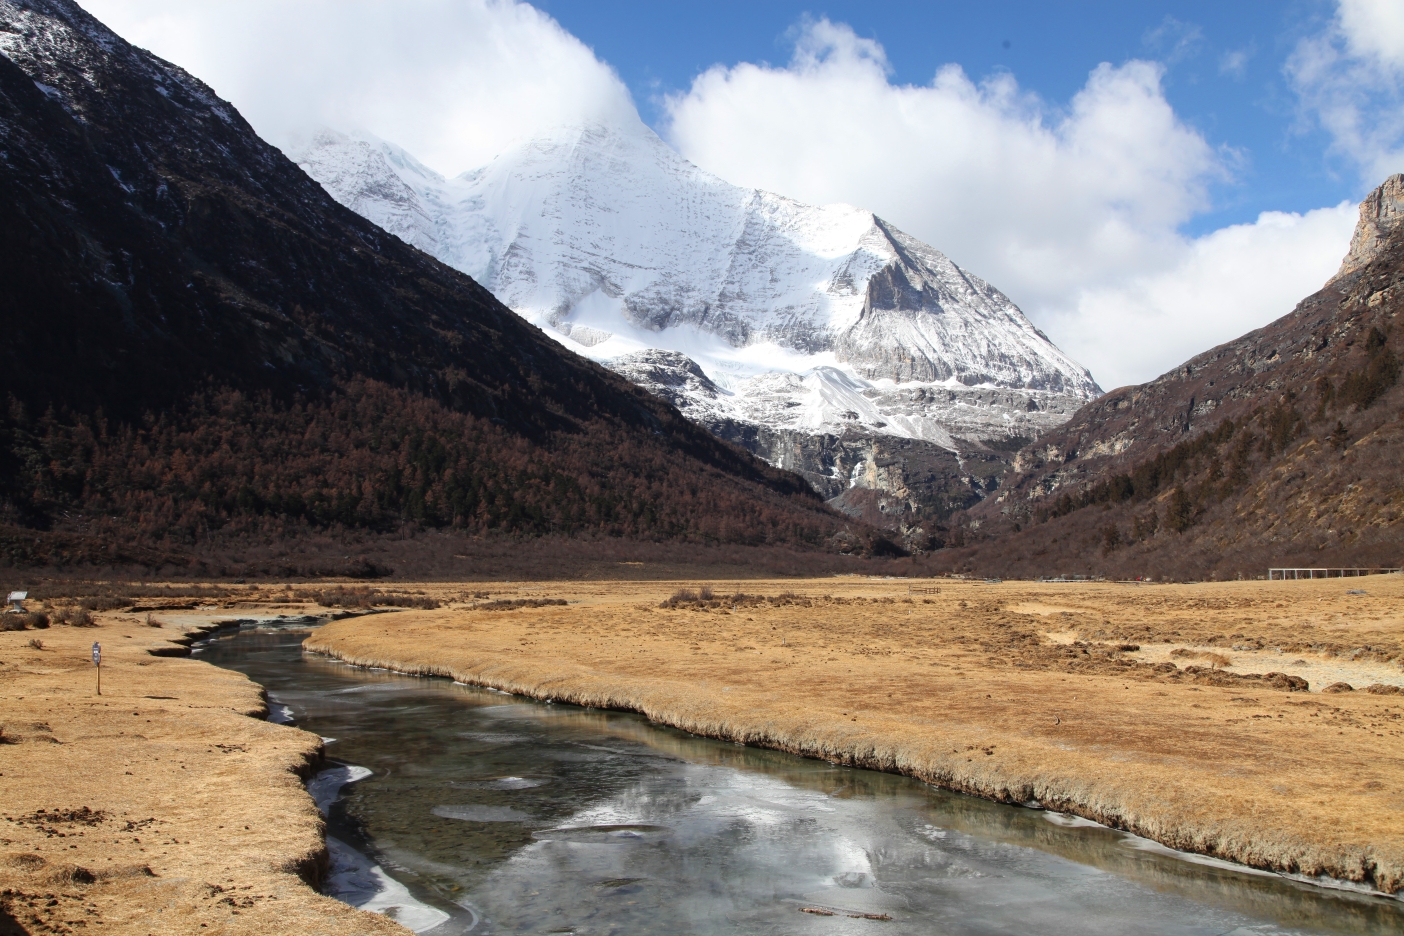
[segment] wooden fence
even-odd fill
[[[1398,574],[1402,570],[1398,568],[1268,568],[1268,580],[1285,580],[1350,577],[1383,574]]]

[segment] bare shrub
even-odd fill
[[[161,601],[174,601],[215,600],[226,597],[231,593],[225,586],[201,584],[173,585],[163,584],[133,584],[104,582],[60,581],[29,586],[29,599],[41,601],[62,600],[64,604],[73,603],[88,611],[130,610],[138,599],[153,599]]]
[[[516,610],[520,608],[533,608],[549,606],[565,606],[569,603],[563,599],[537,598],[528,598],[524,599],[500,599],[474,606],[474,610]]]
[[[126,610],[132,606],[132,601],[126,598],[109,596],[90,596],[79,599],[79,607],[86,611]]]
[[[28,645],[31,649],[40,650],[45,650],[44,642],[38,638],[33,638],[28,641]]]
[[[366,609],[376,607],[398,607],[431,610],[441,607],[439,600],[425,595],[386,592],[381,590],[364,587],[339,587],[316,591],[293,592],[297,600],[310,600],[324,607]]]
[[[675,609],[684,606],[708,609],[735,609],[745,607],[801,605],[810,606],[816,601],[789,590],[773,596],[748,594],[738,591],[729,595],[716,593],[710,586],[701,586],[697,589],[681,588],[660,604],[661,608]],[[833,600],[827,597],[823,601]]]
[[[667,608],[674,608],[683,604],[695,604],[699,598],[698,594],[694,590],[686,588],[679,588],[672,595],[659,606]]]
[[[57,623],[69,626],[80,627],[96,627],[93,617],[86,608],[79,607],[77,608],[68,608],[57,610],[53,613],[53,620]]]
[[[27,623],[25,620],[25,615],[17,614],[5,614],[0,616],[0,631],[21,631],[26,629]]]

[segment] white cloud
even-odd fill
[[[1394,0],[1341,0],[1339,8],[1340,29],[1355,54],[1375,59],[1381,65],[1395,72],[1404,71],[1404,6]]]
[[[84,0],[83,6],[129,41],[183,66],[233,103],[265,138],[285,148],[318,126],[367,131],[401,145],[440,173],[455,174],[485,162],[513,141],[559,124],[587,119],[617,119],[634,114],[630,95],[618,77],[581,42],[533,6],[512,0],[124,0]]]
[[[1274,214],[1194,240],[1181,235],[1178,228],[1208,206],[1207,184],[1225,177],[1236,155],[1217,151],[1197,132],[1179,120],[1160,90],[1161,66],[1141,61],[1099,66],[1064,110],[1023,92],[1009,74],[975,84],[958,67],[947,66],[926,86],[893,85],[881,47],[841,25],[821,19],[804,26],[791,62],[783,67],[748,64],[710,69],[668,102],[668,136],[685,156],[729,180],[816,202],[842,201],[862,205],[939,248],[1013,297],[1047,333],[1108,387],[1150,379],[1202,350],[1278,318],[1334,272],[1348,245],[1353,213],[1331,208],[1302,217]]]
[[[1204,36],[1201,28],[1196,24],[1181,21],[1172,16],[1167,15],[1157,27],[1147,32],[1143,37],[1143,44],[1157,53],[1163,61],[1171,63],[1180,61],[1193,57],[1204,44]]]
[[[1305,214],[1265,212],[1253,223],[1226,227],[1178,246],[1171,263],[1159,270],[1128,276],[1120,282],[1094,284],[1076,294],[1071,310],[1060,316],[1060,326],[1073,329],[1064,349],[1091,368],[1105,389],[1148,380],[1202,352],[1261,326],[1287,313],[1337,271],[1357,219],[1357,206],[1347,202],[1332,208],[1316,209]]]
[[[1340,0],[1337,17],[1324,34],[1301,40],[1286,64],[1286,73],[1298,94],[1304,119],[1309,124],[1318,124],[1332,136],[1332,152],[1356,170],[1364,187],[1374,187],[1390,174],[1404,170],[1404,51],[1404,5],[1395,0]]]
[[[1029,302],[1049,299],[1128,265],[1142,265],[1174,240],[1174,228],[1208,205],[1206,183],[1222,170],[1216,153],[1197,133],[1181,124],[1159,91],[1159,66],[1144,62],[1098,66],[1065,113],[1056,114],[1019,88],[1011,75],[999,75],[977,86],[956,65],[943,68],[929,86],[891,85],[881,49],[841,26],[819,20],[803,34],[791,65],[781,68],[749,64],[714,68],[700,75],[687,93],[668,100],[668,136],[684,155],[723,178],[818,203],[843,201],[869,208]]]
[[[1255,48],[1251,45],[1242,49],[1225,51],[1219,59],[1219,74],[1230,75],[1237,79],[1241,79],[1245,76],[1248,63],[1254,54]]]
[[[1226,177],[1235,159],[1179,120],[1160,90],[1161,65],[1143,61],[1100,65],[1067,106],[1057,107],[1021,89],[1013,76],[1001,73],[977,83],[954,65],[942,69],[927,86],[894,86],[882,47],[840,24],[819,20],[800,24],[793,61],[781,68],[747,64],[707,70],[668,104],[670,138],[685,155],[732,182],[762,187],[808,201],[861,204],[938,247],[1015,298],[1052,337],[1108,387],[1152,378],[1193,354],[1282,315],[1333,272],[1348,243],[1351,211],[1331,208],[1300,217],[1274,214],[1197,239],[1182,237],[1179,228],[1209,205],[1208,184]],[[516,139],[565,123],[633,118],[633,101],[611,68],[545,14],[513,0],[85,0],[86,7],[124,36],[189,69],[235,103],[262,135],[285,147],[318,125],[365,131],[397,143],[446,175],[481,165]],[[1171,54],[1193,52],[1194,29],[1177,23],[1152,36]],[[1399,62],[1389,30],[1362,19],[1378,39],[1378,62]],[[1343,7],[1337,52],[1351,23]]]

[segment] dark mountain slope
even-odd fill
[[[386,530],[404,521],[476,531],[597,532],[724,541],[818,543],[841,526],[804,484],[695,428],[666,404],[556,345],[472,282],[341,207],[281,153],[259,139],[233,108],[185,72],[125,43],[74,4],[62,0],[0,0],[0,366],[10,405],[0,430],[0,478],[11,523],[100,533],[118,542],[189,547],[223,530],[282,535],[302,527],[334,524]]]
[[[1068,424],[1021,451],[1002,493],[971,510],[953,538],[971,545],[947,553],[941,561],[1003,575],[1103,574],[1121,576],[1223,577],[1263,575],[1268,566],[1399,566],[1404,558],[1404,385],[1399,384],[1404,337],[1396,323],[1404,302],[1404,176],[1396,175],[1365,200],[1350,254],[1336,278],[1282,319],[1194,358],[1151,383],[1112,391],[1080,410]]]

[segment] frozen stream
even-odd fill
[[[1404,932],[1404,901],[1338,891],[1187,860],[1118,832],[1037,810],[1004,806],[932,789],[912,780],[694,737],[627,714],[545,704],[447,682],[357,669],[301,652],[305,629],[250,629],[209,642],[201,658],[245,673],[261,683],[299,726],[329,738],[328,755],[347,766],[315,783],[313,793],[328,810],[334,857],[332,889],[349,902],[387,913],[429,934],[849,934],[1108,934],[1347,934]]]

